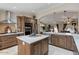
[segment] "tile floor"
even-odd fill
[[[60,48],[53,46],[49,45],[49,50],[48,54],[51,55],[73,55],[73,53],[74,52],[70,51]],[[15,47],[7,48],[9,49],[0,50],[0,55],[17,55],[17,46],[13,46]]]

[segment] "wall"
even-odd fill
[[[14,32],[16,31],[15,24],[0,24],[0,33],[5,33],[5,28],[8,26],[10,26],[13,33]]]
[[[0,10],[0,21],[5,20],[6,16],[5,11],[4,10]]]
[[[9,24],[5,23],[5,24],[0,23],[0,33],[4,33],[5,29],[5,27],[9,25],[11,27],[12,31],[13,32],[17,31],[17,16],[33,16],[26,13],[22,14],[24,13],[12,12],[11,13],[11,19],[14,23],[15,21],[15,24]],[[5,12],[7,11],[3,10],[0,10],[0,21],[5,20],[6,20],[6,13]]]

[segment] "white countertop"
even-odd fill
[[[79,34],[75,34],[67,33],[59,33],[49,32],[45,32],[43,33],[49,35],[54,34],[61,35],[65,35],[72,36],[74,39],[76,46],[78,50],[79,53]]]
[[[49,32],[43,32],[43,34],[51,35],[52,34],[63,35],[73,36],[72,35],[71,33],[61,33]]]
[[[46,38],[50,36],[49,35],[45,35],[37,34],[37,36],[28,36],[30,35],[22,36],[18,36],[17,39],[19,39],[29,44],[34,43],[35,42]]]
[[[15,32],[17,33],[12,33],[0,34],[0,36],[12,35],[17,34],[22,34],[24,32]]]

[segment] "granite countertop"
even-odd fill
[[[35,36],[26,35],[24,36],[18,36],[17,38],[29,44],[33,43],[37,41],[39,41],[48,37],[50,36],[48,35],[44,35],[38,34]]]
[[[17,34],[22,34],[24,32],[14,32],[16,33],[12,33],[0,34],[0,36],[12,35]]]
[[[45,32],[43,33],[49,35],[54,34],[61,35],[65,35],[72,36],[74,39],[78,52],[79,52],[79,34],[75,34],[67,33],[59,33],[49,32]]]

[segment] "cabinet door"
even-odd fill
[[[18,31],[20,32],[24,32],[24,28],[25,18],[24,16],[17,16],[17,23]]]
[[[30,55],[30,45],[20,40],[18,40],[18,54],[21,55]]]
[[[71,50],[77,52],[77,48],[75,42],[74,43],[74,38],[72,37],[71,36],[72,46]]]
[[[59,47],[66,48],[66,36],[63,36],[59,35],[59,40],[58,38],[59,41],[59,45],[58,43]]]
[[[48,54],[48,38],[42,41],[42,55],[47,54]]]
[[[66,48],[70,50],[72,50],[72,40],[71,36],[67,36],[66,39]]]
[[[58,46],[59,44],[58,43],[59,39],[58,41],[58,36],[56,35],[52,35],[52,41],[51,39],[52,43],[51,41],[52,45]]]
[[[35,55],[41,55],[42,54],[41,49],[42,49],[41,45],[42,43],[41,42],[37,42],[37,43],[32,44],[31,50],[32,48],[32,53],[30,54]]]

